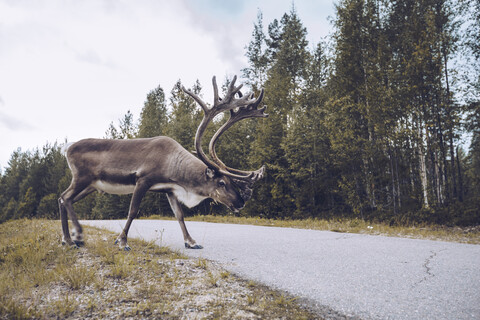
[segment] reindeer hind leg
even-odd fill
[[[81,191],[72,201],[71,204],[71,210],[69,211],[71,219],[75,229],[72,233],[73,241],[77,246],[83,246],[84,244],[83,229],[80,223],[79,223],[77,215],[73,208],[73,204],[82,199],[96,190],[94,187],[90,186]]]
[[[62,227],[63,236],[62,237],[62,245],[75,245],[70,236],[68,222],[68,216],[67,211],[65,207],[63,198],[61,196],[58,200],[59,206],[60,216]]]
[[[73,203],[77,202],[95,190],[93,187],[83,184],[79,184],[72,181],[71,185],[64,191],[59,199],[59,206],[62,224],[63,236],[62,244],[66,244],[76,246],[76,247],[84,245],[83,234],[83,229],[79,222],[76,214],[73,208]],[[73,238],[70,236],[68,224],[68,215],[72,221],[74,229],[72,233]]]

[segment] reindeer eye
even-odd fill
[[[226,185],[225,181],[224,180],[220,180],[218,183],[218,186],[221,187],[225,187]]]

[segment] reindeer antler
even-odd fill
[[[263,167],[255,171],[246,171],[230,168],[221,161],[216,154],[215,149],[215,143],[220,136],[235,123],[244,119],[258,117],[268,117],[264,112],[266,108],[257,109],[263,98],[264,92],[262,89],[259,97],[255,99],[254,94],[243,96],[240,91],[243,85],[235,86],[236,78],[238,77],[234,76],[223,99],[218,96],[218,87],[214,76],[212,80],[214,92],[214,103],[212,108],[208,108],[205,102],[193,92],[182,87],[183,91],[190,95],[202,108],[204,112],[204,116],[197,130],[195,138],[195,146],[198,157],[209,167],[221,173],[237,180],[253,183],[257,180],[263,177],[265,168]],[[202,150],[201,141],[208,125],[218,113],[230,111],[230,118],[214,135],[209,144],[209,152],[213,161],[208,158]],[[234,97],[237,93],[239,98]]]
[[[263,177],[264,171],[265,169],[263,165],[260,169],[253,171],[247,171],[231,168],[225,165],[218,157],[215,150],[215,145],[218,138],[234,124],[244,119],[253,118],[259,117],[260,118],[268,117],[268,114],[265,114],[266,107],[260,108],[262,109],[257,109],[263,98],[264,94],[264,90],[262,89],[258,98],[254,100],[254,95],[250,93],[250,99],[255,101],[253,103],[245,106],[239,107],[238,110],[230,109],[230,117],[227,122],[224,123],[213,136],[209,144],[209,153],[213,160],[222,168],[228,171],[240,175],[250,176],[253,173],[254,180],[257,180]],[[241,92],[237,91],[239,95],[242,96]]]

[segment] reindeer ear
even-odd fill
[[[215,175],[215,171],[207,167],[206,171],[205,169],[205,174],[208,179],[213,179]]]

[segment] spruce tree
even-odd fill
[[[178,80],[171,91],[170,104],[171,110],[169,122],[168,124],[167,135],[177,141],[187,150],[193,150],[196,129],[200,123],[202,115],[194,100],[182,90],[182,84],[180,80]],[[195,94],[199,95],[201,91],[201,85],[197,80],[192,89]]]
[[[165,100],[165,95],[163,89],[159,86],[147,94],[147,98],[142,109],[140,116],[138,134],[137,136],[141,138],[151,137],[163,135],[166,133],[166,128],[168,120],[167,115],[167,110]]]
[[[334,62],[334,72],[332,76],[330,85],[334,98],[327,104],[328,112],[328,124],[330,135],[330,140],[334,154],[335,164],[340,171],[339,190],[348,204],[354,212],[363,218],[366,209],[375,209],[376,203],[372,157],[375,135],[372,118],[371,91],[370,81],[374,72],[369,66],[375,63],[370,60],[377,56],[375,50],[377,45],[374,37],[370,38],[370,33],[377,34],[376,16],[371,7],[369,1],[357,0],[345,0],[336,5],[337,17],[335,22],[336,32],[334,37],[336,54]]]
[[[255,91],[261,88],[266,79],[266,74],[268,66],[268,59],[266,51],[266,37],[263,28],[263,14],[259,9],[257,16],[257,21],[254,25],[254,29],[252,33],[252,39],[246,48],[246,56],[248,59],[249,66],[243,69],[242,72],[247,84],[251,86]]]
[[[268,78],[264,85],[266,93],[264,102],[268,107],[269,118],[259,120],[257,136],[251,154],[251,164],[257,166],[265,164],[267,168],[267,176],[256,188],[256,196],[247,207],[247,211],[251,214],[259,214],[269,217],[290,217],[295,209],[295,201],[293,197],[291,175],[290,169],[286,156],[283,142],[286,137],[292,111],[298,107],[300,90],[304,81],[309,54],[307,49],[306,30],[303,26],[293,7],[291,12],[283,16],[279,24],[276,19],[269,26],[269,37],[266,42],[268,46],[267,53],[270,63],[267,74]]]
[[[332,201],[333,195],[331,191],[335,183],[335,176],[330,159],[331,152],[325,125],[325,104],[327,99],[326,88],[326,81],[328,77],[328,62],[322,45],[318,44],[315,52],[309,62],[303,93],[299,98],[299,106],[291,113],[287,134],[282,145],[285,151],[294,186],[292,190],[295,201],[295,217],[299,218],[311,216],[318,217],[328,217],[328,211],[333,205]]]

